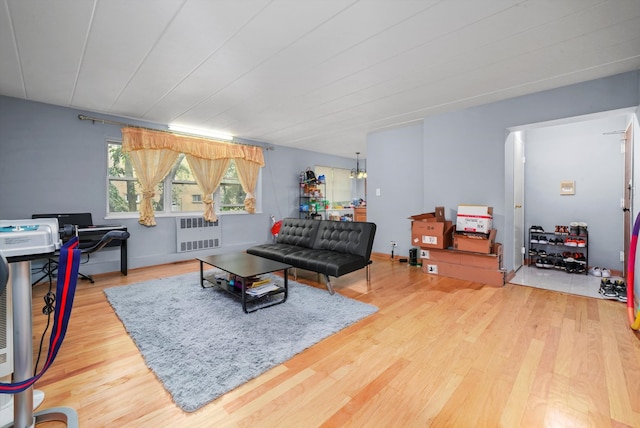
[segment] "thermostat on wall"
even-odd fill
[[[575,181],[561,181],[560,186],[560,194],[563,195],[574,195],[575,193]]]

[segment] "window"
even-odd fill
[[[165,213],[202,212],[202,202],[204,197],[194,178],[185,155],[181,154],[172,170],[156,189],[153,204],[155,213]],[[137,213],[142,199],[140,186],[128,154],[123,152],[121,143],[109,141],[108,146],[108,213]],[[238,178],[235,162],[232,160],[218,189],[213,196],[217,212],[244,212],[244,205],[245,193]],[[170,210],[165,210],[164,206],[170,206]]]
[[[326,197],[330,202],[331,206],[348,206],[352,199],[352,184],[354,180],[349,178],[350,170],[341,168],[322,166],[315,166],[315,172],[316,176],[325,175],[326,189]]]

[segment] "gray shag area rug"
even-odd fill
[[[215,287],[203,289],[199,283],[199,272],[187,274],[123,286],[108,288],[104,290],[109,301],[143,356],[148,366],[162,382],[176,404],[185,411],[192,412],[238,386],[280,364],[325,338],[377,311],[377,307],[319,289],[303,285],[289,279],[289,296],[285,303],[245,314],[239,299]]]

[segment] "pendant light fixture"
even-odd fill
[[[360,169],[359,164],[359,156],[360,152],[356,152],[356,168],[352,169],[350,173],[350,178],[354,178],[359,179],[367,178],[367,174],[365,169]]]

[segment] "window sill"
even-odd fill
[[[199,212],[191,212],[169,213],[156,213],[154,218],[172,218],[187,217],[202,216],[202,212],[198,211]],[[108,220],[136,219],[139,219],[139,213],[123,213],[119,214],[113,213],[108,215],[103,219]],[[250,215],[250,213],[243,211],[234,211],[230,212],[218,212],[215,214],[219,217],[234,215]],[[261,210],[253,214],[262,214]]]

